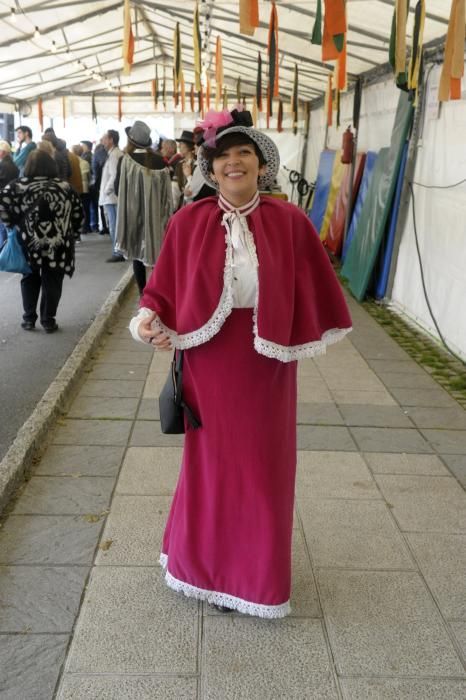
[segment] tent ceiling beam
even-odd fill
[[[74,24],[79,23],[114,10],[121,7],[121,3],[118,2],[108,6],[85,14],[74,18],[72,21],[64,22],[41,29],[41,36],[44,36],[51,32],[57,31]],[[18,42],[17,37],[6,41],[0,42],[0,47],[7,47]],[[29,32],[19,41],[26,41],[34,38],[34,32]]]

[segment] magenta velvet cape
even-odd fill
[[[256,246],[258,261],[258,295],[254,317],[254,346],[259,353],[285,361],[292,361],[324,352],[326,345],[341,339],[350,329],[351,321],[342,292],[320,240],[306,215],[294,205],[264,196],[258,207],[247,219]],[[141,306],[154,310],[160,319],[161,327],[169,333],[175,346],[184,349],[204,343],[215,335],[231,311],[231,244],[222,223],[222,213],[213,196],[185,207],[171,219],[157,263],[141,300]]]

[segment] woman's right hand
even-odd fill
[[[139,322],[138,333],[142,340],[147,343],[152,345],[157,350],[171,350],[172,346],[170,338],[161,330],[151,327],[156,317],[154,311],[151,315],[144,318]]]

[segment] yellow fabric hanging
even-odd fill
[[[196,2],[193,23],[193,34],[194,56],[195,85],[196,92],[201,92],[201,38],[199,22],[199,11],[198,2]]]
[[[396,0],[395,13],[396,11],[396,37],[395,60],[395,75],[397,76],[406,72],[406,28],[408,7],[407,6],[407,0]]]
[[[419,19],[419,23],[418,36],[413,32],[413,44],[409,63],[408,82],[408,90],[417,90],[418,86],[420,69],[422,57],[423,38],[425,19],[425,0],[419,0],[419,10],[420,14]],[[413,61],[414,56],[415,57],[414,64]]]
[[[216,110],[218,111],[220,108],[220,104],[222,99],[223,85],[223,66],[222,47],[221,40],[219,36],[217,36],[216,47]]]
[[[337,197],[340,190],[341,184],[346,166],[341,163],[341,159],[337,152],[334,162],[329,192],[326,209],[320,232],[320,237],[323,242],[326,239],[332,215],[334,210]]]

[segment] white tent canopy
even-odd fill
[[[63,96],[72,97],[72,113],[81,115],[90,113],[90,100],[83,98],[95,93],[97,103],[110,98],[114,107],[116,100],[115,89],[121,89],[126,100],[142,102],[145,113],[153,111],[150,89],[157,63],[161,79],[164,65],[170,94],[173,59],[173,36],[176,22],[180,23],[184,75],[187,87],[194,82],[192,25],[195,0],[131,0],[132,27],[135,38],[134,65],[130,76],[122,76],[123,2],[112,0],[89,2],[85,0],[8,0],[0,3],[2,25],[0,75],[1,99],[15,104],[24,115],[39,96],[48,100]],[[204,70],[214,72],[216,36],[222,37],[225,85],[230,92],[230,100],[236,94],[237,82],[241,77],[241,94],[247,98],[255,94],[258,51],[266,64],[270,2],[260,2],[260,26],[252,38],[239,34],[239,0],[206,0],[199,2],[203,62]],[[276,1],[279,27],[280,96],[288,102],[292,91],[294,65],[299,67],[299,96],[301,101],[311,101],[323,95],[332,65],[322,63],[320,46],[312,45],[310,39],[318,0],[299,0],[294,2]],[[347,40],[349,85],[359,75],[387,62],[394,0],[347,0],[348,33]],[[447,0],[428,0],[424,39],[426,43],[441,37],[446,33],[449,9]],[[414,5],[412,1],[408,25],[408,42],[412,32]]]

